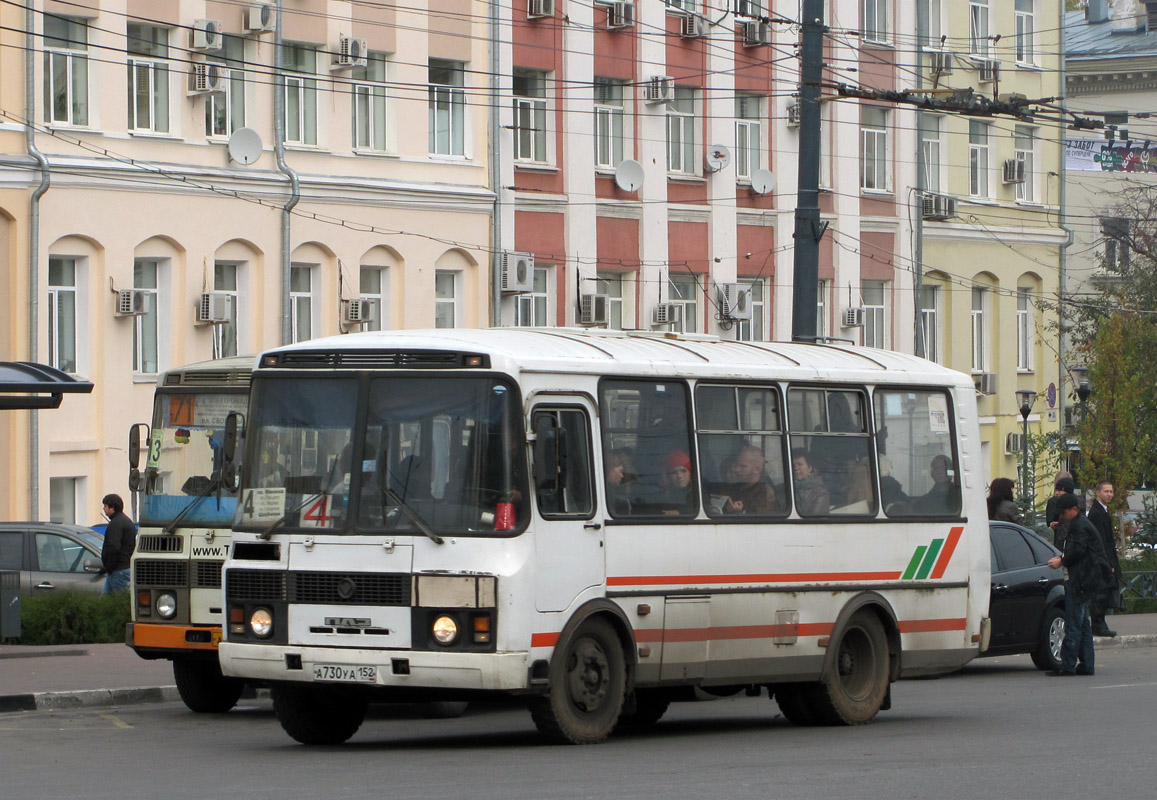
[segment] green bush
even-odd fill
[[[80,592],[45,593],[21,598],[21,622],[22,634],[18,641],[21,645],[54,645],[123,642],[125,626],[130,620],[130,593],[126,590],[109,595],[102,595]]]

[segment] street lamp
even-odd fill
[[[1024,390],[1018,390],[1016,394],[1023,425],[1021,483],[1022,495],[1022,504],[1027,515],[1030,500],[1028,456],[1028,419],[1037,396],[1036,391]]]
[[[1087,367],[1074,367],[1072,371],[1077,382],[1076,393],[1080,402],[1081,418],[1082,425],[1085,422],[1087,401],[1091,394],[1091,387],[1088,380],[1087,373]]]

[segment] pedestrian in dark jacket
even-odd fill
[[[1119,578],[1121,573],[1112,517],[1107,505],[1113,500],[1115,493],[1113,484],[1107,481],[1101,481],[1096,485],[1094,501],[1088,515],[1088,519],[1098,532],[1106,556],[1113,571],[1111,580],[1107,582],[1102,591],[1093,601],[1090,608],[1094,635],[1111,637],[1117,635],[1106,623],[1105,616],[1108,609],[1115,608],[1119,603]]]
[[[1015,484],[1010,478],[997,478],[992,481],[987,502],[989,520],[1007,521],[1020,524],[1023,520],[1019,507],[1014,498],[1013,492]]]
[[[1067,524],[1062,525],[1059,519],[1059,512],[1057,508],[1057,500],[1066,493],[1075,493],[1075,484],[1070,474],[1066,472],[1058,472],[1054,490],[1054,496],[1049,498],[1046,504],[1045,514],[1046,524],[1053,530],[1054,543],[1057,548],[1063,551],[1065,538],[1068,528]],[[1085,513],[1082,507],[1080,513]]]
[[[114,591],[129,588],[131,557],[135,548],[136,532],[135,526],[123,510],[123,501],[118,494],[108,494],[102,500],[104,512],[108,519],[101,556],[104,570],[107,576],[103,593],[108,594]]]
[[[1091,523],[1078,513],[1080,502],[1074,494],[1066,494],[1058,499],[1059,517],[1070,525],[1063,556],[1055,556],[1047,563],[1054,568],[1065,567],[1067,571],[1065,587],[1065,635],[1061,651],[1061,667],[1047,674],[1055,676],[1092,675],[1095,670],[1093,632],[1090,615],[1090,604],[1101,591],[1110,573],[1110,567],[1102,548],[1099,535]]]

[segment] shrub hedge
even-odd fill
[[[126,623],[130,622],[130,592],[120,591],[107,596],[83,592],[66,591],[58,593],[47,593],[21,597],[21,637],[11,642],[26,645],[54,645],[108,643],[123,642]]]

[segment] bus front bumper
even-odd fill
[[[169,658],[191,654],[215,654],[222,637],[222,630],[220,626],[196,626],[164,624],[129,623],[126,627],[126,644],[144,658]]]

